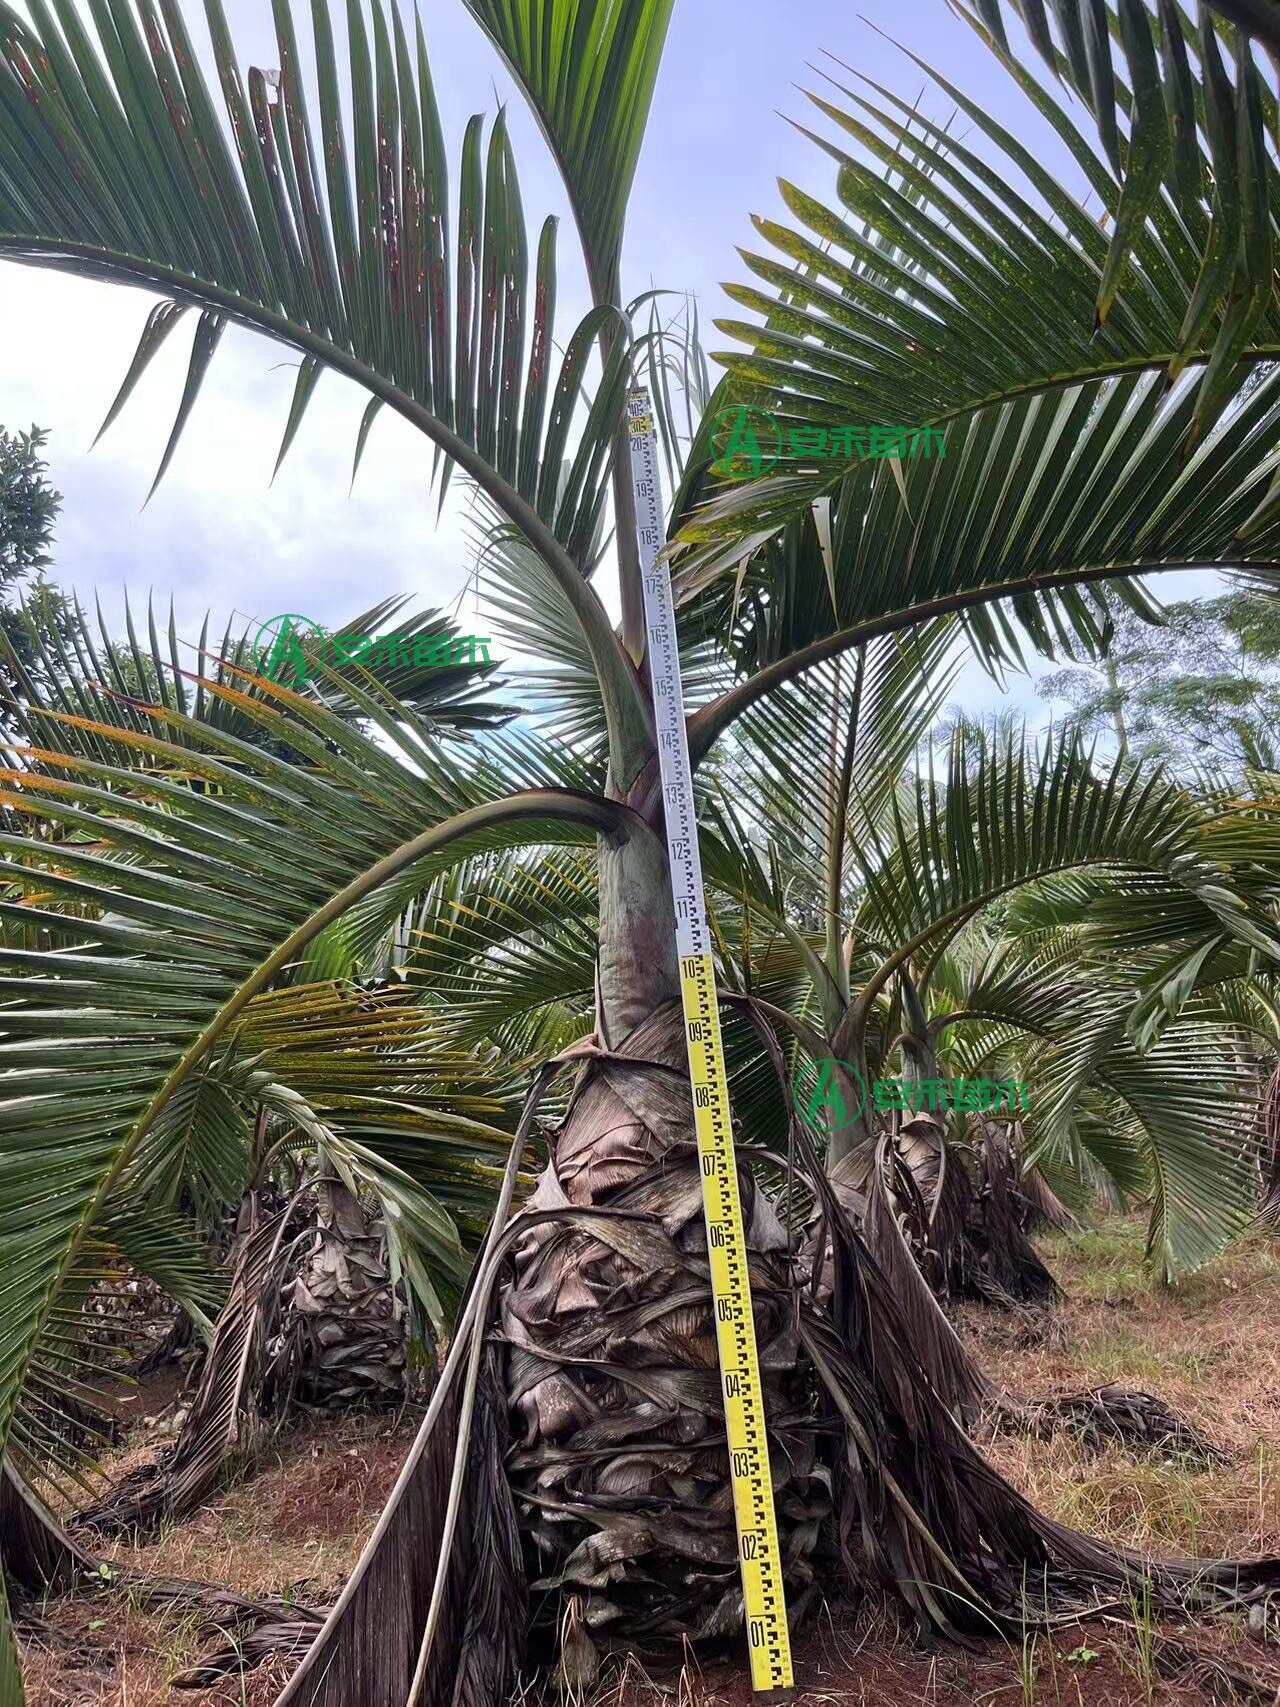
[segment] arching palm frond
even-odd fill
[[[1168,1280],[1210,1260],[1247,1227],[1255,1214],[1256,1180],[1249,1137],[1257,1105],[1257,1078],[1241,1051],[1233,1048],[1219,1005],[1209,1000],[1187,1005],[1154,1042],[1140,1053],[1127,1038],[1123,1011],[1058,1039],[1034,1058],[1037,1107],[1032,1157],[1054,1154],[1078,1126],[1081,1087],[1086,1084],[1103,1093],[1101,1125],[1091,1128],[1090,1152],[1118,1183],[1151,1203],[1147,1252]]]
[[[593,1011],[599,900],[594,858],[584,850],[564,849],[529,857],[511,856],[470,866],[440,881],[413,922],[404,965],[407,982],[431,1004],[444,1034],[462,1045],[490,1042],[509,1058],[528,1059],[540,1052],[539,1043],[547,1027],[576,1026],[575,1036],[590,1029]]]
[[[1076,943],[1026,956],[1018,940],[1006,937],[966,983],[953,1013],[940,1013],[934,1023],[957,1075],[1013,1076],[1029,1084],[1030,1107],[1023,1121],[1030,1142],[1026,1161],[1077,1176],[1101,1171],[1120,1195],[1151,1206],[1147,1253],[1168,1280],[1208,1261],[1244,1230],[1252,1217],[1254,1196],[1248,1134],[1256,1099],[1256,1081],[1231,1010],[1211,994],[1187,1002],[1156,1038],[1136,1047],[1129,1035],[1137,990],[1124,964],[1080,958]]]
[[[854,928],[864,919],[915,953],[948,923],[959,923],[991,899],[1033,880],[1095,864],[1158,874],[1160,899],[1184,897],[1194,924],[1237,936],[1272,955],[1280,945],[1275,925],[1260,898],[1230,884],[1230,866],[1215,859],[1211,834],[1215,815],[1157,770],[1146,773],[1119,762],[1096,770],[1078,737],[1046,738],[1037,753],[1010,739],[990,747],[962,732],[952,745],[945,781],[933,772],[918,778],[912,814],[896,813],[892,832],[863,864],[865,896]],[[1260,858],[1273,857],[1268,838],[1257,837],[1256,850]]]
[[[1272,475],[1280,399],[1280,318],[1271,291],[1245,288],[1235,259],[1217,284],[1201,277],[1218,185],[1258,199],[1257,223],[1269,226],[1280,207],[1280,180],[1269,141],[1256,151],[1259,81],[1246,55],[1209,101],[1192,77],[1197,122],[1180,134],[1179,153],[1200,187],[1174,204],[1164,187],[1135,204],[1118,172],[1076,132],[1063,91],[1043,89],[1006,61],[1071,149],[1112,222],[1123,222],[1123,264],[1110,260],[1111,239],[1029,147],[939,75],[933,80],[983,133],[984,151],[969,148],[882,89],[841,84],[818,104],[840,130],[837,211],[783,185],[800,230],[757,221],[779,258],[746,257],[768,289],[733,286],[732,293],[764,321],[720,323],[750,349],[723,354],[732,381],[723,403],[770,416],[783,454],[763,478],[730,483],[679,519],[686,550],[679,595],[724,629],[734,606],[761,667],[694,726],[699,750],[759,696],[863,637],[949,610],[961,612],[973,643],[990,662],[1018,661],[1025,639],[1043,652],[1099,649],[1110,629],[1099,587],[1108,581],[1139,610],[1151,611],[1131,576],[1146,570],[1209,564],[1248,571],[1274,584],[1280,520],[1260,504]],[[870,434],[893,424],[933,436],[934,455],[912,454],[909,437],[894,455],[871,456]],[[824,575],[812,506],[829,498],[833,603],[819,598]],[[1140,0],[1124,0],[1114,34],[1165,27]],[[1234,151],[1223,153],[1219,121],[1258,154],[1246,188]],[[863,433],[863,455],[836,452],[829,436],[843,428]],[[908,195],[885,178],[890,158],[914,187]],[[789,450],[791,428],[810,430],[807,448]],[[1109,311],[1095,335],[1095,309],[1103,286]],[[785,633],[771,614],[796,613]]]
[[[1007,9],[1027,26],[1033,45],[1051,71],[1081,99],[1096,121],[1105,161],[1091,155],[1059,124],[1094,184],[1119,185],[1113,228],[1102,265],[1096,312],[1100,326],[1106,319],[1122,283],[1135,274],[1174,273],[1184,292],[1188,262],[1198,265],[1171,372],[1193,359],[1206,361],[1197,416],[1203,425],[1228,401],[1238,380],[1234,367],[1266,322],[1274,260],[1271,227],[1277,189],[1276,160],[1268,145],[1278,110],[1253,54],[1248,32],[1257,29],[1261,8],[1231,3],[1222,8],[1239,26],[1228,30],[1202,6],[1198,32],[1178,0],[1157,0],[1154,17],[1142,0],[1122,0],[1100,11],[1102,28],[1075,7],[1056,8],[1057,43],[1042,7],[1033,0],[1006,0]],[[1011,65],[999,0],[977,0],[959,10]]]
[[[403,984],[378,989],[325,984],[291,985],[256,997],[230,1032],[230,1048],[262,1079],[261,1104],[274,1115],[267,1136],[274,1144],[315,1149],[341,1172],[349,1185],[369,1189],[381,1206],[392,1253],[408,1279],[410,1297],[436,1334],[440,1332],[463,1286],[474,1250],[487,1222],[514,1126],[520,1092],[521,1062],[505,1060],[493,1049],[467,1051],[455,1047],[437,1017]]]
[[[6,3],[0,11],[0,256],[141,286],[161,294],[110,420],[186,307],[201,310],[187,384],[161,472],[167,465],[228,320],[295,347],[304,357],[284,443],[287,450],[323,367],[351,377],[371,395],[359,443],[379,407],[395,409],[432,440],[447,470],[459,466],[537,549],[563,589],[588,640],[614,731],[624,750],[646,721],[636,683],[602,605],[581,573],[599,530],[627,374],[627,335],[618,307],[594,307],[572,333],[558,367],[552,353],[556,284],[554,219],[545,222],[532,256],[511,149],[501,115],[484,141],[481,117],[470,120],[453,198],[422,28],[410,42],[398,7],[348,8],[349,88],[342,90],[327,6],[313,6],[312,62],[303,57],[288,0],[275,6],[279,72],[240,71],[220,0],[207,0],[206,14],[225,116],[219,113],[181,7],[170,0],[116,6],[94,40],[76,7],[58,0],[27,25]],[[578,398],[599,340],[609,349],[600,384],[582,419]],[[579,118],[592,98],[587,67],[559,91]],[[620,132],[643,121],[647,92],[617,117]]]
[[[68,1492],[92,1489],[100,1480],[97,1455],[109,1432],[111,1385],[141,1343],[138,1317],[102,1306],[104,1293],[118,1302],[139,1277],[149,1281],[208,1333],[225,1291],[215,1260],[198,1227],[186,1216],[158,1203],[146,1204],[133,1193],[119,1189],[102,1203],[62,1278],[57,1299],[32,1344],[26,1377],[12,1415],[7,1454],[25,1475]]]
[[[13,659],[18,692],[6,720],[30,743],[100,757],[110,756],[110,744],[43,714],[57,711],[136,731],[147,728],[146,714],[136,708],[153,700],[244,739],[255,739],[255,726],[236,703],[205,692],[204,678],[258,697],[249,676],[273,663],[280,684],[315,697],[345,717],[358,716],[358,706],[344,690],[347,680],[366,687],[375,677],[368,663],[342,657],[341,640],[375,636],[381,656],[375,679],[438,730],[462,733],[499,726],[514,715],[515,707],[497,702],[485,692],[498,663],[413,664],[416,641],[435,643],[456,637],[458,623],[433,610],[395,622],[409,601],[402,597],[385,600],[333,630],[328,647],[309,634],[297,637],[297,659],[286,652],[273,661],[255,623],[211,638],[207,614],[194,647],[184,642],[172,603],[162,635],[150,598],[143,637],[127,599],[124,614],[127,642],[113,640],[100,608],[93,623],[77,603],[61,635],[33,636],[44,667],[37,682]]]
[[[468,130],[455,209],[424,39],[407,40],[398,9],[371,11],[372,40],[361,8],[349,12],[351,151],[343,143],[343,101],[326,8],[313,11],[320,147],[316,147],[304,70],[291,11],[277,6],[279,72],[250,69],[245,87],[220,4],[212,0],[207,13],[231,136],[224,130],[180,7],[117,8],[111,38],[94,43],[72,7],[58,6],[30,30],[6,6],[1,39],[5,165],[0,187],[0,247],[15,258],[148,286],[202,309],[192,380],[198,383],[225,319],[237,320],[295,344],[313,364],[332,366],[365,384],[379,401],[400,409],[470,468],[491,462],[501,489],[547,511],[549,494],[536,488],[544,444],[564,445],[564,411],[581,377],[595,327],[583,329],[554,389],[548,357],[555,286],[552,222],[540,239],[532,320],[533,360],[526,364],[525,331],[530,308],[528,243],[510,146],[500,118],[485,145],[478,117]],[[599,495],[582,484],[553,521],[566,541],[589,536]],[[150,322],[142,364],[178,317],[173,311]]]
[[[135,770],[81,755],[44,756],[49,775],[15,767],[4,774],[3,804],[35,825],[58,825],[63,839],[2,834],[3,878],[8,890],[78,902],[89,916],[73,920],[47,906],[0,901],[0,918],[54,929],[70,949],[5,948],[4,1066],[23,1083],[0,1132],[0,1234],[13,1261],[0,1297],[0,1440],[6,1439],[35,1355],[94,1226],[181,1091],[235,1038],[255,999],[284,980],[316,935],[380,885],[411,869],[418,890],[461,857],[534,841],[617,833],[622,811],[586,794],[537,788],[511,795],[509,761],[445,745],[415,713],[386,694],[350,689],[370,732],[316,703],[259,680],[259,699],[207,681],[206,692],[237,704],[266,738],[254,745],[161,705],[151,707],[151,734],[89,724],[83,732],[126,745],[144,765],[173,764],[210,785],[204,792],[149,776],[140,790]],[[333,1101],[334,1128],[349,1167],[389,1198],[397,1180],[413,1188],[422,1131],[474,1149],[477,1123],[450,1126],[429,1108],[416,1068],[401,1085],[386,1084],[374,1103],[347,1085]],[[317,1063],[309,1089],[323,1108],[327,1066]],[[310,1104],[296,1090],[284,1110],[304,1124]],[[275,757],[277,742],[303,762]],[[488,1154],[499,1136],[482,1125]]]

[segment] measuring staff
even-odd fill
[[[647,639],[676,926],[683,1007],[699,1157],[716,1330],[753,1687],[757,1691],[792,1687],[792,1666],[744,1228],[694,808],[693,780],[688,751],[670,569],[658,559],[664,536],[651,405],[648,391],[629,390],[627,408]]]

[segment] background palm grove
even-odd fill
[[[830,186],[820,200],[783,180],[784,220],[756,219],[710,353],[692,300],[623,277],[622,234],[673,0],[465,0],[533,111],[573,209],[573,231],[527,221],[505,112],[444,136],[423,22],[384,0],[308,5],[272,0],[273,67],[244,63],[218,0],[0,0],[0,250],[9,260],[142,287],[155,301],[107,423],[171,335],[190,336],[190,364],[162,475],[232,323],[284,345],[298,363],[283,460],[326,372],[364,388],[357,465],[381,410],[414,427],[441,503],[464,496],[484,632],[513,664],[378,669],[325,650],[264,680],[242,619],[193,630],[150,604],[108,620],[48,585],[59,499],[41,433],[0,437],[4,764],[0,832],[0,1705],[32,1701],[140,1700],[87,1662],[76,1693],[47,1669],[66,1604],[92,1610],[81,1637],[182,1608],[203,1639],[182,1680],[217,1699],[331,1707],[498,1706],[520,1693],[613,1688],[619,1662],[738,1665],[743,1619],[676,968],[625,419],[628,387],[647,386],[657,415],[699,821],[737,1131],[788,1600],[798,1640],[820,1613],[893,1619],[917,1652],[1005,1651],[1030,1702],[1045,1653],[1066,1655],[1079,1701],[1155,1700],[1158,1660],[1249,1700],[1275,1697],[1280,1568],[1261,1433],[1256,1524],[1165,1549],[1041,1497],[1001,1441],[1205,1469],[1232,1454],[1166,1396],[1115,1378],[1028,1394],[990,1349],[993,1320],[1043,1345],[1117,1229],[1143,1224],[1145,1295],[1233,1261],[1251,1274],[1254,1346],[1276,1404],[1274,1228],[1280,1217],[1280,771],[1275,748],[1280,572],[1280,141],[1270,0],[952,0],[1021,104],[1016,128],[910,54],[895,89],[832,57],[803,104]],[[148,1567],[148,1548],[194,1521],[272,1435],[396,1406],[395,1482],[345,1581],[253,1594]],[[1029,1086],[1021,1112],[854,1108],[854,1078],[1013,1078]],[[1041,659],[1057,716],[1043,729],[945,712],[961,671],[1016,672]],[[791,432],[854,424],[933,429],[946,454],[835,459],[794,449]],[[459,619],[389,598],[346,619],[343,634],[454,635]],[[780,425],[776,466],[725,456],[727,425],[746,407]],[[121,1448],[130,1380],[162,1372],[177,1408]],[[1088,1642],[1121,1613],[1138,1634],[1132,1697]],[[573,325],[556,312],[559,253],[579,244],[591,301]],[[1210,600],[1161,609],[1160,573],[1215,570]],[[798,1105],[790,1087],[834,1059],[839,1097]]]

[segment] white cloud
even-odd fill
[[[23,329],[23,348],[36,358],[11,371],[0,394],[0,420],[49,426],[54,478],[66,497],[58,538],[56,578],[90,600],[97,589],[112,620],[127,586],[131,598],[173,594],[183,629],[194,635],[207,609],[220,621],[236,611],[249,618],[297,608],[321,621],[349,617],[390,593],[411,593],[425,606],[447,605],[457,597],[470,568],[456,500],[451,496],[441,526],[435,527],[437,501],[429,489],[430,447],[410,425],[384,410],[373,428],[354,493],[348,497],[353,448],[365,397],[355,385],[329,373],[323,376],[301,431],[274,485],[268,485],[292,395],[296,358],[265,339],[235,328],[228,329],[168,474],[146,510],[141,508],[166,442],[184,380],[194,313],[172,334],[121,417],[91,455],[88,448],[127,365],[149,304],[145,295],[32,269],[0,268],[0,322]]]

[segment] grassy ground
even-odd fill
[[[996,1311],[967,1310],[964,1327],[984,1369],[997,1372],[1020,1397],[1114,1383],[1158,1394],[1228,1456],[1225,1465],[1209,1469],[1185,1462],[1144,1462],[1118,1450],[1088,1456],[1064,1434],[1050,1442],[1005,1437],[990,1449],[1000,1468],[1038,1503],[1067,1524],[1150,1551],[1200,1557],[1280,1552],[1280,1240],[1252,1239],[1173,1289],[1154,1285],[1143,1269],[1141,1226],[1118,1219],[1078,1236],[1041,1241],[1042,1252],[1068,1298],[1043,1330],[1028,1330]]]
[[[1063,1435],[1046,1442],[1006,1435],[989,1447],[1003,1471],[1053,1515],[1127,1545],[1189,1556],[1280,1552],[1280,1241],[1251,1240],[1174,1291],[1154,1285],[1143,1271],[1140,1227],[1116,1219],[1076,1238],[1046,1240],[1043,1249],[1068,1298],[1046,1323],[966,1309],[960,1327],[985,1365],[1020,1398],[1116,1382],[1150,1389],[1189,1417],[1226,1457],[1208,1469],[1181,1462],[1140,1461],[1118,1450],[1089,1457]],[[881,1610],[826,1608],[798,1645],[796,1707],[987,1707],[1182,1707],[1216,1698],[1206,1671],[1189,1660],[1184,1647],[1270,1671],[1280,1707],[1280,1649],[1246,1629],[1223,1624],[1190,1632],[1154,1630],[1139,1606],[1120,1618],[974,1653],[923,1650]],[[144,1548],[108,1550],[117,1560],[160,1574],[221,1582],[250,1595],[281,1595],[314,1605],[332,1598],[354,1561],[396,1474],[415,1422],[408,1417],[307,1426],[274,1445],[238,1484]],[[281,1678],[261,1670],[215,1690],[176,1693],[167,1681],[195,1659],[209,1636],[190,1615],[148,1613],[118,1592],[62,1600],[45,1607],[24,1644],[31,1707],[270,1707]],[[740,1671],[721,1664],[652,1676],[635,1661],[614,1670],[592,1698],[594,1707],[745,1707],[751,1694]]]

